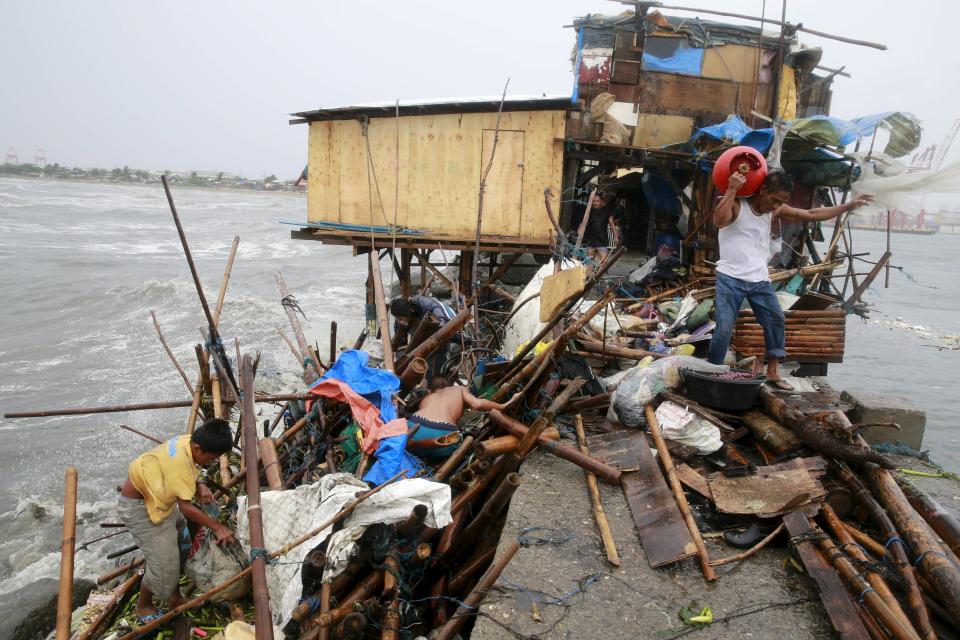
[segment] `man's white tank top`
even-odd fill
[[[718,236],[720,257],[716,270],[720,273],[749,282],[760,282],[769,281],[768,264],[770,253],[770,238],[772,219],[772,214],[757,215],[746,198],[740,198],[740,211],[733,223],[719,230]]]

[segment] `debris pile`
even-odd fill
[[[842,637],[930,639],[960,622],[960,524],[862,440],[832,395],[814,392],[786,394],[768,388],[754,371],[707,363],[694,355],[711,329],[709,288],[693,290],[678,306],[657,305],[664,292],[638,302],[614,298],[623,280],[609,273],[625,251],[582,261],[558,258],[541,269],[536,300],[506,293],[497,283],[516,258],[502,263],[472,295],[451,300],[453,313],[392,332],[376,254],[372,252],[370,285],[376,322],[348,348],[339,349],[336,322],[331,326],[330,351],[325,361],[299,325],[297,301],[278,274],[279,295],[295,338],[286,342],[303,367],[304,387],[285,394],[256,394],[257,353],[228,356],[217,331],[236,241],[213,310],[208,307],[171,199],[171,206],[207,321],[206,344],[196,345],[200,370],[194,385],[174,358],[192,400],[8,414],[13,417],[189,407],[188,434],[199,421],[221,416],[232,424],[235,448],[203,471],[215,501],[202,506],[237,533],[238,543],[218,548],[203,529],[190,528],[192,558],[181,581],[182,603],[148,620],[137,620],[133,607],[145,564],[135,544],[113,554],[123,564],[98,579],[100,587],[70,621],[68,607],[58,620],[58,638],[149,638],[172,626],[174,637],[207,637],[252,623],[257,638],[451,638],[468,634],[479,604],[521,545],[499,540],[511,497],[523,479],[523,462],[537,448],[583,468],[604,551],[612,566],[620,564],[596,486],[597,480],[623,486],[646,558],[655,568],[696,556],[706,580],[716,580],[715,567],[747,559],[780,535],[788,535],[792,551],[818,584],[829,618]],[[828,309],[794,314],[798,337],[808,337],[812,354],[840,311]],[[726,542],[746,550],[723,558],[710,557],[702,533],[727,529]],[[431,395],[459,393],[451,424],[430,416]],[[65,512],[64,571],[72,570],[72,525],[69,507]],[[283,403],[273,420],[256,425],[256,404]],[[750,356],[756,341],[746,329],[734,350]],[[92,543],[126,533],[122,524],[105,522],[116,530]],[[61,601],[69,602],[70,577],[61,582]],[[433,383],[442,374],[455,390]]]

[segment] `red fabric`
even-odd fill
[[[401,434],[406,432],[406,421],[402,419],[393,420],[384,425],[380,417],[379,409],[367,400],[358,394],[345,382],[334,379],[328,379],[307,390],[310,394],[346,403],[350,406],[351,412],[364,434],[362,446],[363,451],[369,454],[375,452],[381,439]],[[311,409],[312,401],[307,399],[305,403],[307,411]]]

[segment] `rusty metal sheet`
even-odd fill
[[[721,512],[735,514],[745,514],[770,517],[807,504],[825,495],[826,491],[817,478],[805,469],[785,469],[738,477],[727,477],[720,473],[711,474],[707,480],[716,508]]]

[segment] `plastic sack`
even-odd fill
[[[721,373],[730,370],[726,365],[714,365],[698,358],[687,356],[668,356],[648,365],[634,367],[622,378],[612,395],[608,417],[628,427],[637,427],[645,424],[645,408],[661,391],[677,389],[682,381],[679,372],[681,368],[711,373]]]
[[[249,564],[248,557],[238,542],[227,545],[218,545],[212,532],[205,528],[198,548],[188,560],[185,567],[185,574],[195,582],[200,591],[206,591],[231,578]],[[249,575],[246,578],[238,581],[226,589],[215,594],[207,600],[213,602],[221,602],[238,600],[247,594],[250,588]]]
[[[656,410],[655,414],[662,431],[664,438],[678,442],[695,448],[700,455],[707,455],[720,449],[723,445],[719,429],[714,425],[698,416],[679,404],[669,401],[664,401]]]

